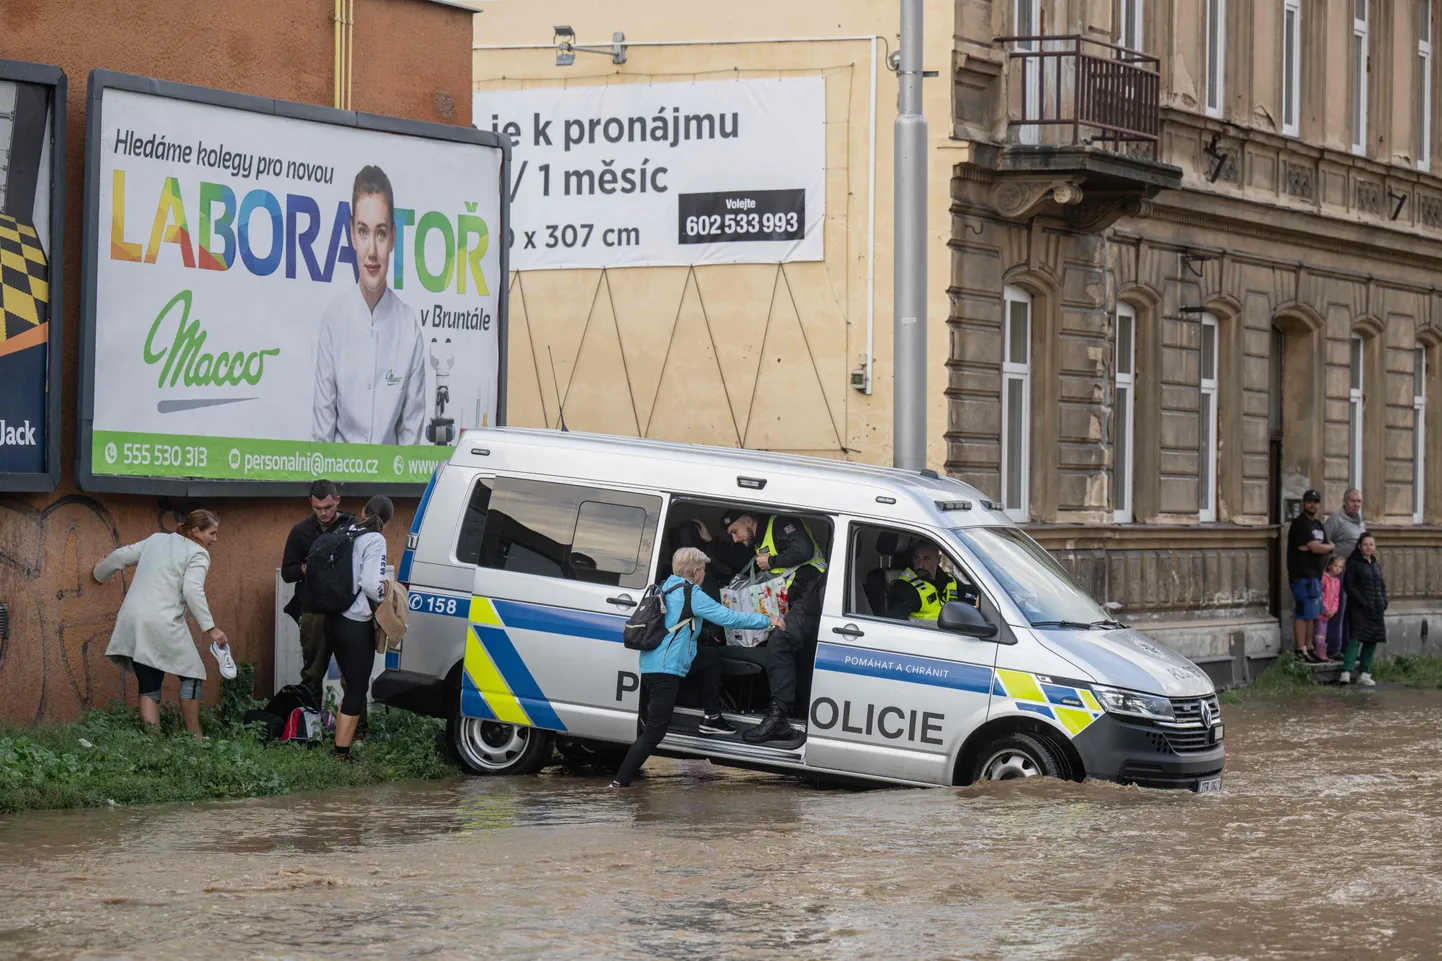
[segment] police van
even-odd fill
[[[1220,789],[1225,750],[1218,701],[1209,677],[1186,659],[1111,618],[1048,553],[975,488],[931,471],[915,472],[795,456],[556,431],[481,429],[467,431],[432,478],[418,507],[398,572],[411,591],[408,631],[389,651],[372,695],[384,703],[447,719],[450,745],[465,768],[476,774],[533,773],[560,751],[603,761],[616,757],[638,734],[639,656],[622,645],[622,627],[647,587],[667,576],[678,530],[688,523],[724,539],[719,518],[739,511],[799,518],[814,537],[827,568],[818,635],[802,653],[791,735],[753,745],[738,735],[702,735],[697,693],[685,687],[660,753],[755,769],[913,785],[949,785],[1043,775],[1209,791]],[[888,617],[887,594],[907,569],[912,546],[931,543],[959,591],[932,619]],[[727,647],[722,661],[724,714],[742,733],[759,723],[768,706],[763,648]]]

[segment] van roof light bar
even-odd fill
[[[757,478],[742,476],[738,476],[737,480],[738,486],[745,489],[758,490],[762,490],[766,486],[767,480],[763,478]]]
[[[968,500],[944,501],[939,500],[934,502],[938,509],[944,512],[955,511],[968,511],[972,509],[972,502]]]

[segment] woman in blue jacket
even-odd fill
[[[707,557],[700,549],[685,547],[674,552],[672,564],[673,573],[662,586],[666,611],[667,637],[656,649],[640,652],[640,709],[644,730],[631,746],[610,787],[627,787],[667,732],[683,679],[689,671],[697,650],[697,638],[705,621],[727,628],[757,630],[769,627],[784,629],[783,619],[762,614],[731,611],[697,588],[704,580]],[[688,592],[693,616],[684,623],[681,618]]]

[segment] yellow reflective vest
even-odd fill
[[[943,590],[939,592],[934,584],[909,569],[902,574],[900,579],[914,588],[918,593],[921,605],[920,609],[910,615],[910,619],[936,621],[944,604],[957,599],[958,592],[956,580],[948,575]]]
[[[814,537],[805,523],[800,522],[813,547],[813,554],[812,558],[793,568],[768,568],[767,574],[785,577],[787,587],[789,588],[798,570],[805,566],[812,566],[820,573],[825,573],[827,569],[825,559]],[[774,527],[777,519],[774,514],[768,520],[763,538],[757,548],[758,553],[766,553],[774,557],[779,553],[774,538]]]

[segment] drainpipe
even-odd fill
[[[898,115],[894,127],[895,138],[894,337],[893,401],[894,409],[893,466],[917,472],[926,468],[926,291],[927,275],[926,254],[927,122],[922,112],[922,79],[923,0],[901,0]]]
[[[334,0],[333,22],[335,26],[334,41],[334,106],[338,109],[351,109],[351,99],[353,44],[354,0]]]

